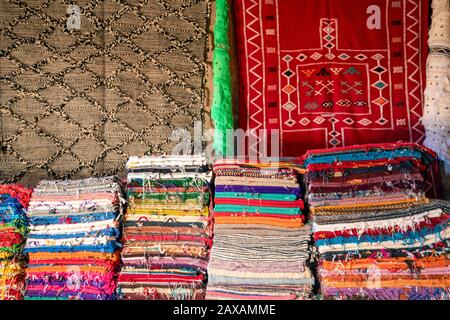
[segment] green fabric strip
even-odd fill
[[[211,112],[211,116],[215,126],[214,139],[214,148],[217,154],[228,155],[233,151],[227,148],[226,137],[226,130],[233,129],[232,98],[231,93],[231,82],[230,61],[228,33],[229,25],[229,11],[228,0],[216,0],[216,20],[214,28],[214,42],[213,65],[213,103]]]

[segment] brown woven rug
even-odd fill
[[[0,181],[31,183],[44,178],[74,178],[121,173],[128,155],[169,153],[176,142],[170,140],[170,134],[174,128],[185,128],[192,132],[195,120],[205,124],[205,92],[204,87],[206,70],[205,63],[208,21],[210,14],[210,0],[1,0],[0,5],[0,118],[1,138],[0,161]],[[66,11],[71,4],[78,5],[80,12],[80,29],[74,29],[66,24],[71,17]]]

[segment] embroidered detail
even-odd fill
[[[308,81],[305,81],[300,85],[308,87],[310,90],[305,92],[305,93],[307,96],[311,96],[315,89],[313,86],[308,83]]]
[[[362,81],[354,81],[352,85],[350,84],[346,81],[341,81],[341,86],[346,88],[341,90],[342,93],[347,94],[353,91],[355,94],[362,95],[363,93],[364,92],[360,89],[357,89],[358,86],[362,86],[363,85]]]
[[[290,111],[294,110],[297,107],[291,102],[289,102],[285,104],[284,103],[283,107],[285,110]]]
[[[345,53],[343,53],[339,55],[338,58],[342,60],[347,60],[351,57]]]
[[[354,100],[353,105],[357,107],[362,107],[367,105],[367,102],[365,101],[355,101]]]
[[[319,125],[326,121],[326,119],[320,116],[317,117],[312,121]]]
[[[346,74],[359,75],[360,73],[357,69],[353,67],[349,67],[345,72],[344,70],[344,74]]]
[[[344,68],[338,68],[332,67],[334,68],[329,68],[330,72],[331,70],[334,75],[338,75],[343,69]]]
[[[316,76],[330,76],[330,74],[325,68],[321,68],[321,69],[317,74],[316,72]]]
[[[301,62],[305,61],[307,58],[308,57],[304,54],[303,53],[299,54],[296,58]]]
[[[322,56],[323,55],[317,52],[315,52],[312,56],[311,54],[311,58],[315,60],[317,60],[321,58]]]
[[[297,89],[293,86],[289,84],[287,85],[281,90],[287,93],[288,94],[289,94],[296,90]]]
[[[384,81],[380,80],[371,85],[374,87],[379,88],[377,89],[382,89],[386,87],[387,85]]]
[[[358,123],[364,126],[367,126],[373,122],[366,118],[363,119],[359,120]]]
[[[309,124],[311,121],[307,118],[303,118],[298,122],[301,124],[305,126]]]
[[[300,71],[304,74],[308,77],[309,77],[317,70],[315,69],[309,69],[305,70]]]
[[[327,80],[325,84],[322,80],[319,81],[315,81],[315,85],[317,89],[314,91],[315,95],[322,95],[323,93],[327,94],[335,92],[334,91],[334,86],[333,88],[334,82],[333,80]]]
[[[309,110],[313,110],[317,109],[319,105],[317,103],[313,102],[309,102],[307,103],[306,103],[304,107],[305,107],[305,109]]]
[[[377,105],[382,106],[384,105],[389,101],[383,97],[378,97],[378,98],[371,101]]]
[[[284,71],[283,74],[284,75],[289,78],[293,75],[295,74],[295,73],[288,69],[289,70]]]
[[[331,101],[330,100],[326,101],[322,103],[322,107],[326,108],[330,108],[335,104]]]
[[[336,102],[336,105],[343,107],[348,107],[352,105],[352,102],[350,100],[346,99],[341,99]]]

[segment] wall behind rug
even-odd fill
[[[44,178],[73,178],[121,173],[128,156],[133,155],[170,153],[177,141],[171,141],[171,132],[177,128],[184,128],[193,134],[194,122],[200,120],[202,131],[210,127],[206,81],[208,70],[207,66],[211,5],[211,0],[35,0],[5,0],[0,2],[0,117],[1,140],[0,159],[0,180],[32,183]]]

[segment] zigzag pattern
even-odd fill
[[[407,44],[407,47],[413,50],[414,53],[411,55],[407,61],[408,65],[408,71],[413,70],[408,75],[408,80],[415,84],[413,87],[409,87],[408,95],[414,100],[413,105],[410,109],[411,114],[415,115],[419,120],[422,115],[421,109],[422,105],[421,92],[421,88],[420,84],[414,77],[420,70],[419,65],[414,62],[415,58],[420,60],[419,52],[419,48],[414,43],[418,40],[420,41],[418,33],[413,29],[419,26],[419,20],[414,17],[413,13],[418,9],[418,5],[417,1],[409,0],[408,1],[412,6],[411,10],[405,15],[412,20],[412,23],[408,23],[409,27],[407,29],[413,36]],[[417,121],[412,127],[419,135],[418,139],[413,140],[413,135],[411,138],[412,142],[420,143],[425,138],[425,132],[420,121]]]
[[[263,122],[257,119],[263,112],[263,107],[258,103],[258,99],[264,94],[257,87],[262,80],[260,73],[258,70],[262,65],[261,60],[256,57],[258,53],[262,54],[260,43],[256,42],[261,39],[261,32],[257,31],[259,24],[259,19],[258,14],[251,13],[254,8],[259,9],[259,0],[251,0],[252,5],[245,10],[244,15],[252,20],[247,24],[246,28],[254,33],[254,34],[251,38],[247,39],[247,45],[248,59],[253,61],[255,64],[253,67],[249,68],[249,72],[256,78],[250,85],[248,89],[254,91],[249,95],[254,97],[249,102],[257,111],[249,115],[249,119],[256,125],[250,124],[248,129],[252,128],[250,134],[253,138],[254,143],[249,146],[250,150],[259,156],[261,154],[258,150],[258,146],[260,139],[257,131],[263,126]],[[253,51],[249,53],[249,46],[254,46]],[[257,28],[252,28],[255,23]],[[249,108],[249,110],[253,110],[253,108]],[[258,10],[255,11],[258,13]]]

